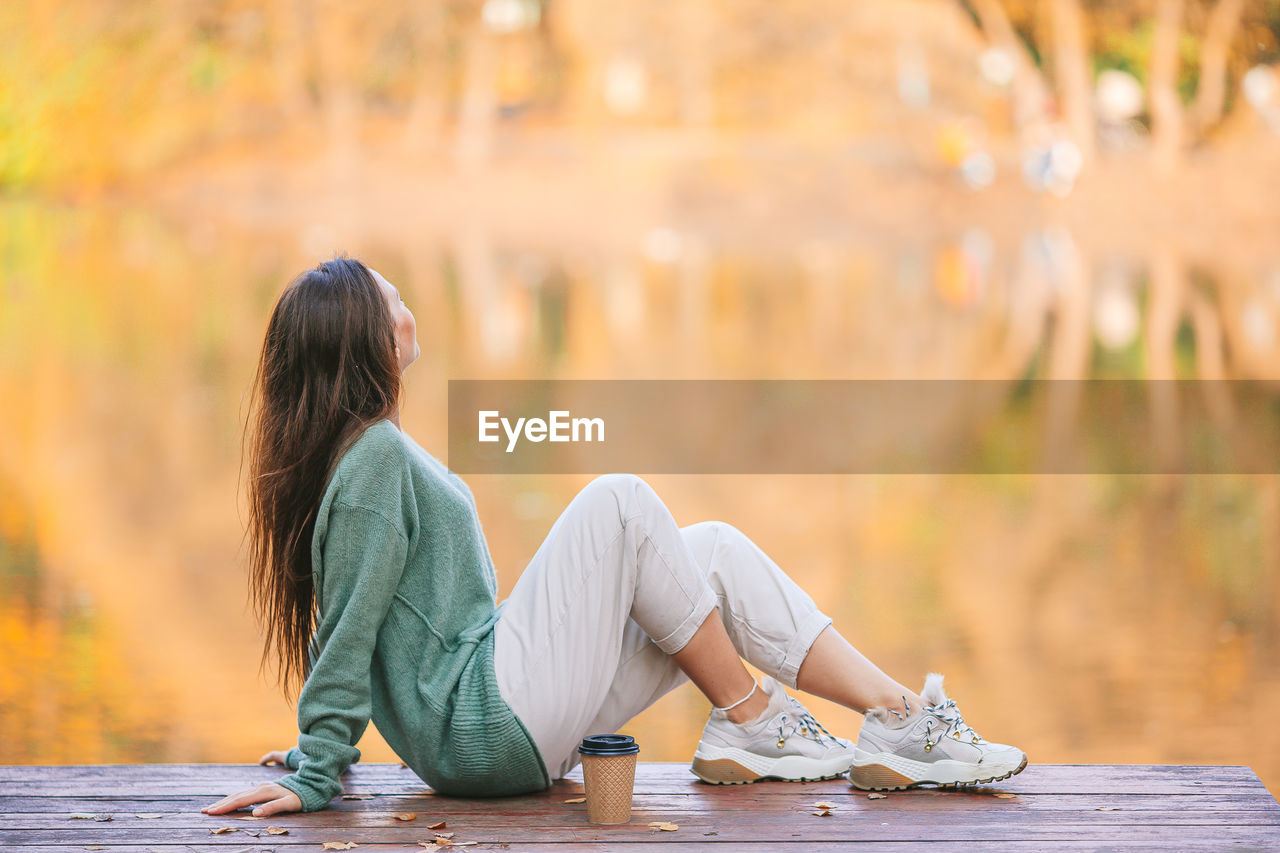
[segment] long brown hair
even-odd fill
[[[369,270],[360,261],[343,257],[323,262],[295,278],[279,296],[269,322],[253,385],[253,408],[246,422],[244,448],[250,455],[248,544],[251,588],[255,614],[266,632],[260,673],[275,652],[284,691],[289,700],[311,672],[309,650],[316,621],[311,554],[317,512],[334,464],[364,428],[396,412],[401,389],[400,369],[395,353],[394,322],[385,297]]]

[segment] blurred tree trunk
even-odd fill
[[[1153,162],[1158,170],[1168,172],[1176,166],[1182,150],[1184,131],[1184,115],[1177,88],[1179,65],[1179,39],[1184,6],[1182,0],[1157,0],[1149,82],[1149,93],[1152,122]]]
[[[359,39],[352,31],[357,28],[349,18],[351,10],[336,0],[312,0],[309,4],[316,13],[314,23],[319,59],[322,107],[331,168],[339,175],[349,175],[357,159],[362,108],[357,81],[360,62]]]
[[[1201,49],[1201,63],[1196,98],[1191,110],[1191,125],[1201,133],[1222,119],[1225,101],[1227,62],[1230,46],[1242,16],[1244,0],[1219,0],[1211,13]]]
[[[447,43],[448,6],[441,0],[416,0],[411,5],[410,16],[411,38],[416,56],[414,67],[417,78],[404,129],[403,140],[406,150],[417,151],[438,138],[444,122],[447,98]]]
[[[463,84],[455,142],[455,156],[459,165],[466,167],[477,166],[489,161],[498,108],[497,87],[497,48],[492,34],[488,33],[478,15],[471,23],[463,44]]]
[[[713,124],[715,110],[712,62],[710,53],[715,42],[713,12],[709,7],[708,0],[685,0],[673,8],[677,10],[679,57],[679,107],[681,120],[686,126],[707,127]]]
[[[1015,126],[1020,128],[1044,118],[1048,104],[1048,88],[1041,73],[1014,29],[1004,9],[998,0],[972,0],[972,5],[979,18],[982,29],[990,45],[1005,50],[1014,61],[1014,78],[1013,82]]]
[[[1051,0],[1053,31],[1055,75],[1062,100],[1064,118],[1085,162],[1092,161],[1095,150],[1095,121],[1092,103],[1092,87],[1089,69],[1089,59],[1084,34],[1084,19],[1079,0]]]
[[[310,60],[307,47],[313,23],[311,18],[302,7],[302,0],[280,0],[269,5],[269,26],[272,33],[273,54],[272,61],[275,72],[281,106],[286,117],[291,118],[309,112],[312,103],[307,81],[310,74]]]
[[[1170,381],[1177,378],[1177,334],[1184,307],[1186,284],[1186,271],[1182,259],[1171,245],[1163,244],[1157,248],[1151,258],[1145,335],[1146,378],[1155,381],[1146,383],[1150,396],[1151,442],[1155,460],[1163,471],[1177,470],[1181,431],[1179,420],[1180,403],[1177,384]]]

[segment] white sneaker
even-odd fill
[[[832,736],[796,699],[795,701],[775,679],[765,676],[759,684],[770,698],[768,709],[755,721],[742,725],[730,721],[724,711],[713,708],[704,729],[692,763],[691,771],[705,782],[716,784],[743,784],[767,778],[795,781],[806,781],[839,777],[848,771],[854,756],[854,746],[850,741]]]
[[[954,701],[947,698],[942,689],[943,675],[930,673],[921,694],[926,706],[907,717],[896,711],[883,708],[871,709],[866,713],[849,776],[852,786],[862,790],[899,790],[927,783],[947,787],[972,785],[1000,780],[1021,772],[1027,764],[1026,754],[1016,747],[987,742],[965,723]]]

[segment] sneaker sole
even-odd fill
[[[932,784],[944,788],[968,787],[1003,780],[1019,773],[1027,766],[1028,761],[1025,753],[1016,768],[1002,772],[998,768],[989,774],[973,774],[973,778],[957,778],[958,772],[944,773],[938,771],[951,770],[973,765],[950,761],[931,764],[880,754],[859,765],[856,761],[848,773],[852,786],[860,790],[881,791],[903,790],[925,784]]]
[[[774,759],[734,748],[705,747],[701,743],[691,765],[692,773],[706,783],[720,785],[747,784],[766,779],[786,781],[814,781],[839,778],[848,773],[852,762],[852,757],[823,760],[806,758],[799,756],[786,756]]]

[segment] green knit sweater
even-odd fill
[[[343,789],[339,776],[361,756],[356,746],[371,719],[393,750],[438,793],[463,796],[501,796],[545,789],[551,784],[545,764],[525,728],[499,694],[494,673],[494,626],[498,617],[496,577],[471,493],[467,485],[392,423],[384,419],[367,428],[342,456],[322,497],[312,543],[312,564],[318,611],[311,671],[298,698],[299,745],[289,751],[286,763],[293,772],[277,781],[300,797],[304,812],[322,809]]]

